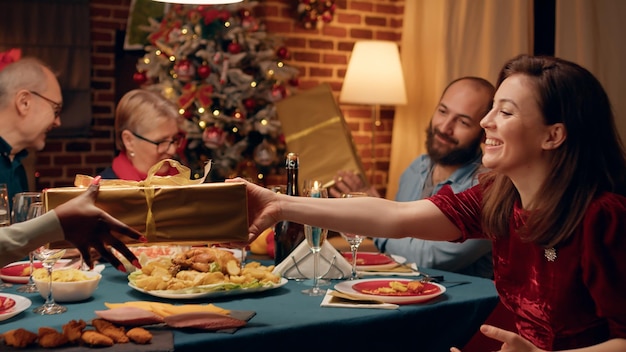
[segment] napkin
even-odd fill
[[[367,270],[358,270],[357,272],[359,276],[421,276],[421,274],[414,263],[409,264],[399,264],[394,267],[382,269],[376,269],[370,268]]]
[[[375,300],[367,300],[329,289],[328,289],[320,306],[325,307],[352,308],[389,309],[398,309],[399,305]]]
[[[302,241],[290,254],[289,256],[276,266],[273,272],[282,276],[288,279],[304,279],[313,277],[313,264],[314,260],[313,255],[306,241]],[[324,279],[344,279],[350,276],[351,272],[351,264],[327,241],[325,241],[320,252],[319,271]]]

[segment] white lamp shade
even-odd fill
[[[229,4],[241,2],[244,0],[152,0],[155,1],[160,2],[180,4],[201,5],[210,5]]]
[[[342,103],[363,104],[372,105],[376,104],[383,105],[402,105],[407,103],[405,84],[397,43],[389,41],[368,40],[356,42],[354,46],[340,94],[339,99]]]

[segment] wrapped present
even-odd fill
[[[247,201],[245,183],[204,183],[204,179],[190,180],[190,170],[174,160],[165,160],[152,166],[145,181],[101,180],[96,205],[121,221],[145,234],[149,242],[194,241],[209,243],[232,242],[246,242],[248,238]],[[75,181],[75,187],[52,188],[44,190],[44,203],[47,210],[52,209],[82,193],[92,180],[91,176],[77,175]],[[172,176],[157,176],[156,173],[164,162],[168,162],[179,170],[179,174]],[[211,165],[207,165],[206,176]]]
[[[351,170],[360,175],[365,185],[368,185],[362,164],[355,147],[351,133],[335,100],[329,85],[325,83],[276,103],[277,115],[281,123],[288,150],[298,154],[300,163],[299,172],[299,180],[319,180],[326,186],[331,185],[334,175],[340,170]]]

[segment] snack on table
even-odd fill
[[[77,321],[76,320],[72,320],[62,326],[63,333],[68,339],[69,343],[78,343],[80,340],[83,331],[86,327],[86,322],[81,319]]]
[[[108,347],[114,345],[114,341],[109,337],[98,332],[94,330],[85,330],[82,335],[81,338],[82,341],[89,346],[96,347]]]
[[[91,323],[98,332],[112,339],[116,343],[128,343],[130,339],[126,335],[126,331],[124,327],[114,325],[110,322],[106,320],[102,319],[93,319]]]
[[[46,348],[54,348],[59,347],[68,343],[69,339],[62,333],[53,328],[49,327],[40,327],[38,330],[38,343],[41,347]]]
[[[150,342],[153,336],[149,331],[143,328],[139,327],[135,327],[127,331],[126,335],[127,335],[129,339],[135,343],[140,344],[146,344]]]
[[[165,323],[169,326],[175,328],[194,328],[208,330],[217,330],[242,327],[248,323],[244,320],[237,319],[232,317],[214,313],[202,312],[193,312],[191,313],[187,313],[172,315],[165,318]]]
[[[96,277],[88,276],[83,271],[73,268],[68,269],[56,270],[52,271],[52,282],[72,282],[94,280]],[[33,271],[33,279],[42,280],[48,280],[48,275],[47,270],[43,268],[40,268]]]
[[[3,334],[4,340],[6,345],[19,348],[23,348],[29,345],[34,343],[37,339],[38,335],[22,328],[12,330],[8,331]]]

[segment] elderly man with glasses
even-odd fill
[[[120,99],[116,109],[115,124],[116,146],[119,152],[113,161],[112,166],[104,170],[100,175],[105,179],[118,179],[140,181],[146,179],[148,170],[154,165],[162,160],[175,158],[185,139],[180,127],[182,119],[175,105],[158,93],[142,89],[135,89],[128,92]],[[166,163],[157,173],[157,175],[173,175],[179,172]]]
[[[16,193],[28,191],[28,179],[22,161],[28,154],[28,149],[42,150],[45,146],[47,132],[61,125],[62,95],[60,85],[56,76],[48,66],[36,58],[23,58],[4,67],[0,72],[0,183],[7,183],[10,201]]]

